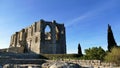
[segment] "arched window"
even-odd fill
[[[45,33],[48,32],[52,31],[51,30],[49,25],[47,25],[45,29]]]
[[[45,28],[45,40],[51,40],[51,29],[49,25],[48,24]]]
[[[35,43],[39,42],[38,41],[38,37],[35,38]]]

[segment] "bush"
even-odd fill
[[[101,47],[97,48],[99,47],[91,47],[93,48],[85,49],[85,56],[84,54],[83,59],[92,60],[103,60],[106,53],[105,52]]]
[[[115,63],[120,64],[120,48],[116,47],[112,48],[111,52],[110,53],[109,51],[105,57],[105,61]]]

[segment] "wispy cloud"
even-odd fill
[[[92,16],[92,14],[91,16],[92,12],[87,12],[89,13],[86,13],[80,16],[73,19],[69,21],[68,20],[68,24],[66,24],[66,27],[72,26],[73,25],[78,24],[78,21],[81,21],[86,19]]]
[[[112,0],[110,1],[105,2],[107,3],[103,3],[94,9],[89,11],[82,15],[80,15],[80,16],[73,19],[69,21],[68,22],[70,23],[66,24],[66,28],[67,27],[80,23],[77,21],[83,21],[93,17],[94,16],[95,16],[102,12],[103,11],[104,11],[110,8],[114,7],[115,6],[111,4],[113,4],[113,1]]]

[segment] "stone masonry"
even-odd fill
[[[37,22],[36,22],[30,26],[21,30],[22,31],[17,32],[11,36],[10,44],[10,48],[8,49],[15,47],[13,48],[18,47],[24,47],[24,52],[32,53],[41,54],[66,54],[66,42],[65,29],[64,24],[59,24],[55,22],[57,21],[53,20],[52,22],[41,20]],[[46,29],[48,26],[50,30],[48,33],[46,30]]]

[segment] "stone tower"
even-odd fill
[[[22,31],[17,32],[11,36],[10,47],[10,48],[17,47],[24,47],[24,52],[34,53],[41,54],[65,54],[66,52],[66,42],[65,29],[64,24],[60,24],[56,23],[56,21],[55,20],[51,22],[42,20],[41,20],[37,22],[36,22],[30,26],[21,30]],[[46,31],[46,28],[48,27],[50,31]]]

